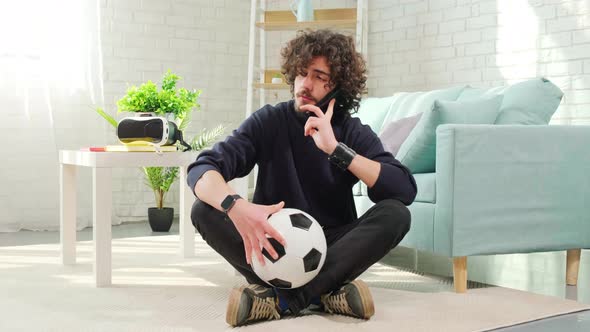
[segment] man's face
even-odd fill
[[[303,74],[297,75],[294,82],[295,106],[296,111],[300,112],[300,106],[308,104],[315,104],[330,92],[334,88],[330,83],[330,68],[325,57],[320,56],[312,59],[310,65],[305,69]]]

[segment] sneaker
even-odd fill
[[[275,293],[272,288],[267,288],[259,285],[251,284],[251,285],[233,289],[230,295],[226,315],[226,322],[233,327],[247,324],[262,320],[267,320],[280,319],[278,303]]]
[[[362,319],[368,319],[374,315],[374,303],[369,289],[366,283],[361,280],[356,280],[347,284],[338,290],[321,297],[321,301],[325,312],[336,314],[340,314]]]

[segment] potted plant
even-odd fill
[[[279,84],[283,83],[283,77],[280,73],[276,73],[272,76],[271,81],[271,83],[274,84]]]
[[[143,167],[143,171],[145,175],[146,184],[151,188],[154,194],[156,203],[156,207],[148,208],[148,219],[150,226],[154,232],[168,232],[173,222],[174,209],[170,207],[164,207],[165,198],[172,184],[178,177],[178,167]],[[201,134],[194,136],[190,143],[192,151],[198,151],[203,149],[215,141],[217,137],[222,136],[226,126],[220,125],[210,131],[204,130]]]
[[[134,86],[129,87],[126,94],[117,103],[119,112],[151,113],[157,116],[163,116],[174,119],[178,127],[183,132],[190,122],[192,112],[195,108],[200,111],[200,106],[197,101],[201,91],[197,90],[190,91],[184,88],[176,89],[176,83],[182,78],[168,71],[163,77],[160,91],[151,80],[138,87]],[[164,206],[165,197],[171,186],[178,177],[178,167],[143,167],[146,183],[154,192],[156,206],[148,209],[148,219],[152,230],[156,232],[169,231],[172,224],[174,212],[172,208]],[[217,137],[223,134],[225,127],[221,125],[209,131],[204,130],[190,141],[191,149],[195,151],[201,150],[215,141]],[[95,110],[116,129],[117,121],[103,110],[99,108]]]

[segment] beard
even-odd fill
[[[313,97],[307,91],[303,90],[295,94],[295,110],[299,113],[303,111],[300,108],[301,106],[309,104],[315,105],[318,101]],[[301,98],[304,97],[310,99],[310,101],[306,103],[304,103],[300,102],[300,98]]]

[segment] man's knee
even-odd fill
[[[202,219],[204,217],[205,213],[205,207],[206,203],[203,202],[198,199],[196,199],[192,206],[191,213],[191,220],[194,227],[198,229],[198,221]]]
[[[211,219],[216,219],[223,218],[223,214],[219,211],[214,208],[210,205],[198,199],[197,198],[192,207],[191,212],[191,219],[192,223],[197,230],[197,231],[201,232],[201,228],[203,227],[204,221]]]
[[[379,220],[387,233],[404,236],[410,229],[411,225],[411,214],[408,208],[400,201],[393,199],[387,199],[377,203],[377,212],[380,216]]]

